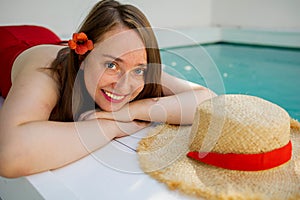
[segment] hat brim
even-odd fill
[[[159,181],[167,184],[170,189],[177,189],[185,193],[209,199],[300,199],[300,133],[299,126],[291,128],[291,139],[293,150],[292,155],[292,159],[283,165],[267,170],[253,172],[230,170],[211,166],[194,160],[187,157],[186,154],[188,151],[191,126],[178,126],[163,124],[150,131],[148,137],[143,138],[138,145],[138,153],[140,165],[143,171],[147,173]]]

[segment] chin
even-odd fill
[[[99,106],[101,110],[108,112],[112,112],[120,110],[124,105],[110,105],[112,104],[108,105],[107,104],[105,105],[98,104],[98,106]]]

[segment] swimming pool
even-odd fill
[[[225,93],[244,94],[252,95],[261,97],[279,105],[287,110],[290,116],[300,121],[300,49],[294,48],[284,48],[249,45],[244,45],[225,43],[217,43],[213,44],[208,44],[200,46],[193,46],[177,47],[162,49],[161,53],[165,71],[172,74],[203,85],[212,89],[219,94]]]

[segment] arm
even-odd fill
[[[160,122],[164,122],[172,124],[192,124],[196,107],[203,101],[216,96],[216,94],[207,88],[172,76],[165,73],[163,73],[162,78],[163,91],[166,96],[159,98],[144,99],[132,102],[127,106],[118,111],[112,113],[106,112],[98,112],[92,116],[88,116],[89,119],[96,118],[102,118],[113,119],[121,121],[141,120],[150,121]]]
[[[28,175],[44,171],[58,168],[75,161],[85,156],[99,148],[104,146],[115,137],[133,133],[144,127],[130,123],[123,123],[117,124],[113,121],[107,120],[92,120],[75,123],[68,123],[45,121],[29,122],[25,124],[13,126],[3,129],[1,125],[0,160],[0,175],[11,178]]]
[[[136,132],[144,127],[133,122],[127,123],[117,123],[114,121],[102,119],[72,123],[47,121],[58,98],[56,81],[44,71],[39,71],[33,62],[29,66],[23,65],[18,72],[13,72],[13,85],[0,111],[0,176],[11,177],[17,177],[31,174],[60,167],[77,160],[84,156],[108,143],[111,139]],[[21,61],[17,59],[16,63],[22,65]],[[29,63],[28,59],[23,62]],[[37,58],[43,58],[46,56],[41,56]]]
[[[171,124],[192,124],[197,105],[203,101],[211,97],[209,93],[205,90],[195,90],[191,91],[188,91],[173,95],[156,99],[147,99],[134,102],[131,106],[134,113],[133,115],[135,119],[146,120],[146,121],[165,122]]]
[[[162,73],[162,79],[163,91],[166,96],[161,98],[155,99],[148,99],[137,101],[132,103],[132,108],[136,119],[150,120],[151,121],[166,122],[172,124],[192,124],[196,107],[203,101],[216,96],[214,93],[207,88],[175,77],[167,74],[168,73]]]

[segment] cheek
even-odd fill
[[[131,100],[132,100],[139,95],[139,92],[140,94],[144,87],[144,81],[143,81],[141,82],[140,83],[136,85],[135,89],[131,96]]]
[[[84,79],[86,86],[86,87],[90,94],[94,94],[96,91],[98,87],[98,84],[103,81],[101,81],[103,72],[100,71],[90,70],[86,68],[84,71]]]

